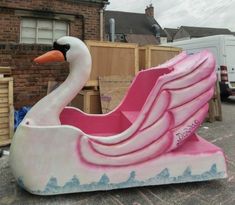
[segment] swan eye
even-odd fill
[[[65,58],[66,61],[66,52],[70,49],[70,45],[69,44],[65,44],[63,45],[59,44],[55,41],[53,44],[53,50],[58,50],[62,52]]]
[[[63,45],[59,44],[56,42],[54,42],[53,46],[53,50],[54,49],[62,51],[66,50],[67,52],[70,48],[70,45],[69,44],[65,44]]]
[[[64,47],[64,48],[67,52],[70,48],[70,45],[69,44],[65,44]]]

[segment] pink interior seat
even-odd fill
[[[72,108],[65,108],[60,115],[61,125],[71,125],[77,127],[87,134],[99,135],[108,136],[115,134],[120,133],[125,130],[133,124],[147,99],[158,78],[162,75],[170,72],[170,69],[166,68],[159,69],[153,69],[139,72],[135,78],[130,86],[126,95],[117,108],[111,112],[107,114],[95,115],[97,114],[86,114],[76,109]]]

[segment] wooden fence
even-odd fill
[[[144,69],[152,67],[157,66],[163,63],[177,55],[181,52],[181,48],[171,47],[157,46],[149,45],[147,46],[139,47],[139,69]]]
[[[92,69],[89,80],[85,86],[98,86],[98,77],[101,77],[113,75],[118,75],[125,76],[129,75],[133,76],[137,73],[139,69],[139,65],[138,46],[137,44],[121,43],[103,42],[95,41],[87,41],[85,42],[89,49],[92,57]]]

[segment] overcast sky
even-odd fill
[[[235,31],[235,0],[109,0],[110,4],[105,8],[108,10],[114,10],[132,12],[140,13],[144,13],[146,6],[152,3],[154,7],[155,14],[155,18],[158,22],[163,28],[167,27],[176,28],[182,26],[215,27],[213,28],[227,28],[231,30],[231,31]]]

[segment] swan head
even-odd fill
[[[91,58],[90,53],[86,45],[79,39],[74,37],[68,36],[63,36],[54,42],[52,50],[34,59],[34,62],[41,64],[43,63],[52,62],[61,62],[66,61],[70,63],[71,64],[80,64],[81,60],[83,64],[87,65],[85,64],[91,65]]]

